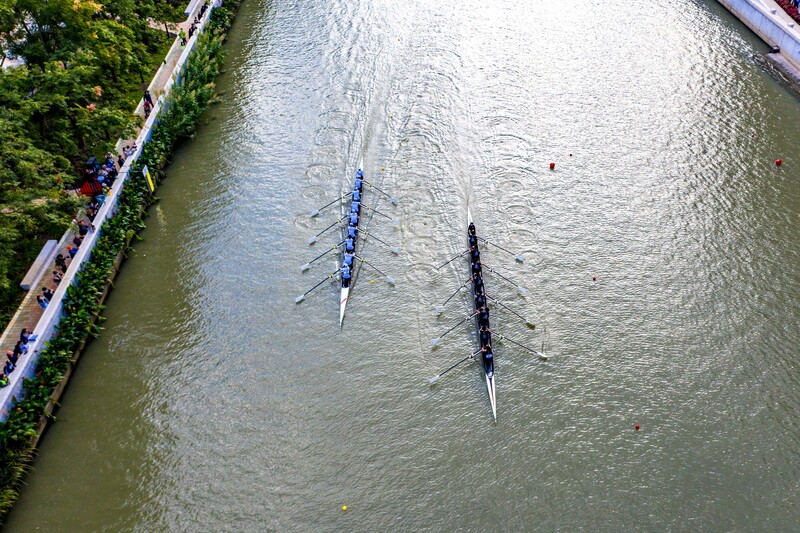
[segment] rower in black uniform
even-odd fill
[[[489,327],[489,309],[484,306],[478,309],[478,314],[479,326],[484,327]]]
[[[484,284],[481,275],[473,275],[472,278],[474,286],[474,290],[476,294],[484,294]]]
[[[469,250],[470,256],[470,262],[473,263],[481,258],[480,257],[480,253],[477,247],[478,246],[471,246]]]
[[[479,333],[479,338],[481,346],[491,345],[491,329],[485,326],[480,328]]]
[[[480,259],[477,260],[471,263],[471,270],[473,275],[480,275],[482,270]]]

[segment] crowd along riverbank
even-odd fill
[[[195,35],[188,41],[168,83],[137,138],[137,150],[125,162],[113,187],[95,220],[96,231],[90,233],[69,267],[61,284],[35,330],[40,337],[29,346],[33,357],[27,358],[16,372],[16,380],[1,391],[2,421],[0,427],[0,521],[4,518],[16,500],[26,472],[32,466],[35,448],[49,421],[54,420],[53,413],[86,342],[99,333],[103,303],[132,239],[144,226],[143,218],[147,207],[156,201],[152,193],[164,176],[172,151],[179,141],[192,135],[200,118],[215,98],[214,81],[220,70],[224,56],[222,45],[241,0],[216,0],[205,13]],[[142,171],[149,169],[148,178]]]

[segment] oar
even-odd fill
[[[355,258],[368,265],[380,274],[385,277],[386,277],[387,281],[390,285],[394,285],[396,283],[396,279],[387,275],[380,270],[374,265],[363,258],[359,256],[355,255]]]
[[[469,250],[465,250],[467,251],[462,252],[454,257],[443,264],[435,268],[438,270],[449,264],[459,258],[462,257],[469,252]]]
[[[489,241],[480,237],[477,238],[487,244],[491,245],[515,257],[515,260],[521,263],[524,263],[524,257],[509,250],[504,248],[497,244]]]
[[[458,289],[439,306],[438,305],[435,309],[437,314],[441,314],[444,310],[444,306],[464,288],[470,281],[469,279],[461,285]]]
[[[362,207],[374,212],[375,213],[388,219],[392,221],[393,224],[398,224],[401,222],[397,219],[394,219],[388,215],[377,210],[369,206],[362,204]]]
[[[495,274],[503,280],[507,282],[512,285],[516,286],[518,291],[522,294],[527,294],[527,289],[523,287],[518,285],[513,281],[499,273],[493,269],[484,265],[483,264],[483,268]]]
[[[364,183],[369,186],[373,188],[380,193],[389,198],[392,203],[392,204],[397,205],[400,201],[395,197],[390,196],[390,195],[373,184],[364,180]]]
[[[530,329],[535,329],[535,325],[529,321],[524,317],[498,300],[492,297],[487,294],[487,297],[495,303],[519,318],[525,322],[527,327],[532,328]]]
[[[435,347],[439,343],[441,339],[449,333],[456,329],[460,325],[470,319],[475,317],[478,313],[477,311],[471,315],[466,317],[460,321],[437,338],[431,340],[431,345]]]
[[[469,359],[474,359],[477,354],[481,352],[479,350],[472,354],[467,356],[461,360],[440,373],[433,377],[429,379],[429,384],[431,385],[437,382],[441,377],[461,364]]]
[[[342,220],[343,219],[339,219],[319,233],[309,239],[308,243],[311,245],[315,243],[318,237],[325,233],[329,230],[337,225],[341,224]]]
[[[548,356],[518,342],[508,338],[500,334],[497,334],[497,337],[504,341],[507,341],[524,349],[535,354],[543,360],[548,360],[549,358]]]
[[[310,215],[311,217],[315,217],[319,215],[320,211],[332,205],[337,202],[339,202],[344,199],[353,194],[351,191],[349,194],[343,195],[318,209],[314,210]]]
[[[380,243],[381,243],[385,245],[390,248],[391,251],[395,254],[399,254],[399,250],[397,247],[390,245],[384,241],[373,235],[369,232],[363,229],[362,233],[367,236],[371,237]]]
[[[307,295],[333,277],[341,271],[339,269],[333,273],[329,275],[324,279],[313,287],[307,291],[302,295],[295,299],[295,303],[299,303],[303,301]]]
[[[332,251],[336,250],[346,241],[342,241],[328,250],[306,263],[301,266],[301,271],[304,272],[310,268],[310,265],[323,257]]]

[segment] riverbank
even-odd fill
[[[14,503],[26,471],[32,463],[33,451],[49,421],[87,340],[100,331],[95,323],[101,320],[102,303],[123,260],[125,251],[136,232],[144,227],[142,217],[147,206],[153,203],[152,190],[163,176],[163,170],[176,143],[192,134],[197,123],[214,96],[213,82],[219,72],[223,56],[221,46],[239,3],[229,0],[224,7],[214,6],[203,12],[195,34],[188,40],[160,97],[137,138],[137,149],[125,162],[116,181],[94,221],[97,230],[89,233],[72,262],[36,328],[39,338],[30,344],[30,355],[21,360],[14,374],[14,382],[0,392],[5,420],[0,427],[0,464],[0,519]],[[147,183],[141,171],[147,166],[153,182]]]
[[[774,53],[766,55],[789,79],[796,80],[800,79],[800,29],[795,21],[776,3],[772,0],[717,0],[722,5],[762,39],[767,44],[777,49]]]

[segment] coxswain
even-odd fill
[[[474,223],[470,222],[468,226],[468,235],[473,236],[476,234]]]
[[[353,239],[349,237],[345,239],[345,248],[346,252],[354,253],[354,239]]]
[[[346,288],[349,287],[351,275],[351,269],[347,264],[343,265],[341,270],[342,282],[342,287]]]

